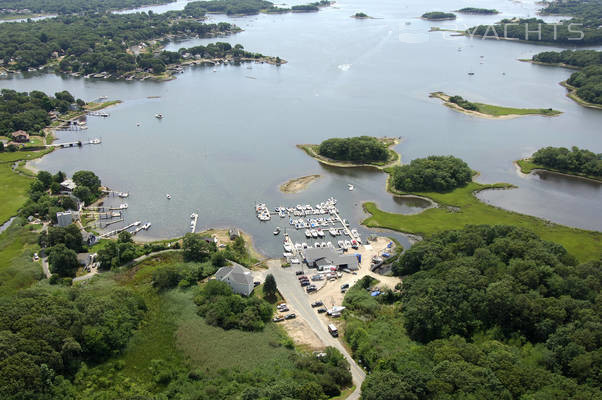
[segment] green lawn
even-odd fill
[[[490,115],[494,116],[515,115],[538,115],[553,116],[561,114],[561,112],[556,110],[543,108],[539,109],[517,108],[505,107],[480,103],[474,103],[477,107],[479,112]]]
[[[27,199],[27,193],[31,179],[13,172],[11,168],[11,164],[5,163],[0,163],[0,224],[4,223],[11,217],[16,215],[18,211]]]
[[[364,209],[372,215],[362,222],[365,226],[386,228],[404,232],[422,235],[430,235],[443,230],[459,229],[468,224],[501,224],[518,226],[530,229],[544,239],[561,244],[572,254],[582,261],[599,258],[602,253],[602,233],[577,229],[556,224],[534,217],[505,210],[485,204],[474,196],[473,192],[489,188],[500,188],[510,186],[505,184],[485,185],[473,182],[462,188],[459,188],[449,193],[414,193],[431,199],[444,206],[426,210],[421,213],[413,215],[404,215],[385,212],[381,210],[372,202],[364,203]]]
[[[42,268],[40,262],[33,262],[32,257],[33,253],[39,251],[39,247],[37,243],[38,234],[31,231],[33,225],[22,226],[15,220],[12,225],[0,235],[0,296],[5,296],[13,293],[18,290],[26,288],[42,278]]]

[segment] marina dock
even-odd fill
[[[362,242],[358,230],[350,228],[349,224],[341,215],[336,205],[337,199],[331,198],[314,206],[308,204],[304,205],[299,204],[293,207],[279,206],[272,211],[265,203],[255,203],[256,217],[262,222],[271,221],[272,217],[280,218],[285,225],[288,217],[288,227],[284,227],[284,238],[283,243],[284,251],[283,255],[290,261],[298,263],[303,250],[311,248],[331,248],[342,252],[352,249],[358,249]],[[298,241],[292,239],[294,231],[304,231],[305,238]],[[276,229],[273,235],[278,235],[280,229]]]
[[[197,213],[192,213],[191,216],[192,221],[191,222],[191,233],[195,233],[197,224],[198,222],[198,217],[199,217]]]

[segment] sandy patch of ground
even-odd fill
[[[292,179],[280,185],[280,191],[287,193],[297,193],[302,191],[314,181],[320,178],[320,175],[310,175]]]
[[[310,327],[308,323],[297,315],[297,318],[280,322],[286,331],[288,335],[292,338],[296,345],[306,346],[311,350],[323,349],[325,346],[319,338]]]
[[[335,306],[339,306],[343,304],[344,293],[341,293],[341,286],[347,283],[351,286],[368,274],[380,282],[377,286],[394,289],[397,284],[402,282],[399,277],[385,276],[370,271],[370,264],[373,256],[379,255],[383,252],[393,253],[395,244],[390,250],[387,245],[392,241],[385,237],[379,237],[374,241],[361,246],[357,251],[349,250],[353,254],[357,253],[361,255],[362,261],[356,276],[348,273],[343,273],[341,278],[331,281],[319,281],[324,284],[318,291],[309,295],[309,301],[312,302],[318,300],[322,300],[327,308]],[[308,274],[313,276],[313,273]]]

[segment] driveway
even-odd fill
[[[282,268],[279,260],[270,260],[267,262],[269,271],[275,278],[279,290],[288,302],[295,310],[308,324],[325,346],[331,346],[338,349],[345,357],[349,363],[353,381],[356,386],[355,391],[347,398],[351,400],[360,399],[361,389],[361,385],[364,380],[366,375],[364,371],[352,358],[340,341],[330,335],[324,322],[319,318],[317,313],[311,306],[309,298],[303,289],[299,284],[295,274],[296,268]]]

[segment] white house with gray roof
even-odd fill
[[[234,293],[240,294],[246,296],[250,295],[254,288],[253,276],[250,270],[239,264],[233,263],[233,266],[226,266],[221,268],[216,272],[215,277],[216,279],[227,283],[232,289]]]

